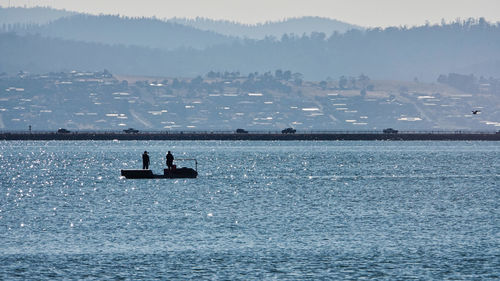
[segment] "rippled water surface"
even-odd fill
[[[181,142],[146,141],[114,142],[95,141],[10,142],[0,142],[0,279],[133,279],[231,279],[312,279],[500,279],[500,144],[496,142]],[[166,150],[172,150],[176,158],[197,158],[199,177],[195,179],[144,179],[128,180],[120,177],[120,169],[141,168],[141,154],[146,149],[150,154],[152,171],[162,172]],[[189,161],[177,166],[192,166]]]

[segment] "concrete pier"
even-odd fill
[[[300,133],[291,134],[271,133],[249,133],[245,134],[212,132],[177,132],[173,133],[157,132],[148,132],[133,134],[129,134],[118,132],[76,132],[61,134],[62,133],[32,132],[0,132],[0,140],[108,140],[225,140],[229,141],[242,140],[257,140],[268,141],[313,140],[325,141],[346,140],[380,140],[413,141],[429,140],[436,141],[500,141],[500,133],[488,132],[405,132],[394,134],[388,134],[373,132],[360,133],[340,132]]]

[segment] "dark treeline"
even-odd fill
[[[238,91],[253,92],[267,92],[272,91],[286,93],[291,93],[295,86],[299,87],[303,85],[304,81],[301,73],[278,69],[273,72],[269,71],[262,73],[256,72],[252,72],[247,75],[243,75],[239,72],[220,72],[210,71],[204,76],[198,76],[192,79],[185,79],[175,78],[170,81],[166,79],[159,81],[140,80],[136,82],[136,85],[143,87],[155,86],[160,85],[166,88],[168,93],[172,93],[175,90],[187,90],[191,93],[208,93],[223,92],[225,88],[230,87]],[[363,74],[356,77],[342,75],[336,80],[330,79],[316,82],[306,81],[309,86],[314,86],[326,90],[360,90],[361,95],[365,95],[368,90],[373,91],[374,87],[369,77]]]
[[[179,49],[171,51],[155,50],[147,48],[108,45],[95,43],[84,43],[47,38],[37,35],[20,36],[10,33],[0,35],[0,50],[3,55],[0,59],[0,72],[16,72],[20,70],[43,72],[77,69],[87,69],[91,70],[108,69],[114,73],[179,77],[195,77],[211,70],[222,71],[238,71],[246,74],[256,71],[262,72],[268,69],[287,69],[302,73],[307,80],[322,80],[327,78],[364,73],[374,79],[409,80],[415,79],[433,81],[442,73],[473,73],[479,76],[492,77],[500,77],[500,25],[490,24],[483,19],[469,20],[440,25],[432,25],[410,28],[401,28],[372,29],[364,31],[352,30],[343,34],[337,33],[327,37],[325,33],[316,33],[301,36],[285,35],[278,39],[271,37],[261,40],[246,40],[224,45],[218,45],[203,50]]]
[[[167,93],[172,93],[172,91],[185,89],[192,93],[205,93],[224,92],[224,88],[231,87],[239,91],[254,92],[261,92],[274,91],[286,93],[291,93],[293,88],[289,85],[302,85],[302,74],[289,71],[275,70],[274,74],[269,71],[262,74],[255,72],[251,73],[246,76],[241,75],[239,72],[219,72],[211,71],[203,76],[198,76],[192,79],[183,79],[175,78],[170,82],[165,79],[161,81],[137,81],[136,84],[141,87],[146,87],[151,84],[156,85],[160,84],[167,89]]]
[[[451,73],[447,75],[443,74],[438,77],[437,82],[445,84],[465,92],[477,93],[478,92],[497,94],[500,95],[500,78],[496,78],[492,77],[486,78],[482,76],[478,78],[471,74],[467,75],[455,73]]]

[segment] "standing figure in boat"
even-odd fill
[[[143,154],[142,153],[143,169],[149,169],[150,160],[148,154],[147,150],[146,152],[145,150]]]
[[[172,169],[174,157],[171,153],[171,151],[168,151],[167,155],[166,156],[166,164],[168,168],[169,171],[173,170]]]

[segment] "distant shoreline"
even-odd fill
[[[402,133],[394,134],[372,133],[303,133],[289,134],[267,133],[250,133],[246,134],[228,133],[147,133],[127,134],[123,133],[95,132],[90,133],[82,132],[61,134],[63,133],[27,133],[5,132],[0,134],[0,140],[102,140],[210,140],[233,141],[241,140],[260,141],[290,141],[294,140],[315,141],[360,140],[368,140],[419,141],[500,141],[500,133]]]

